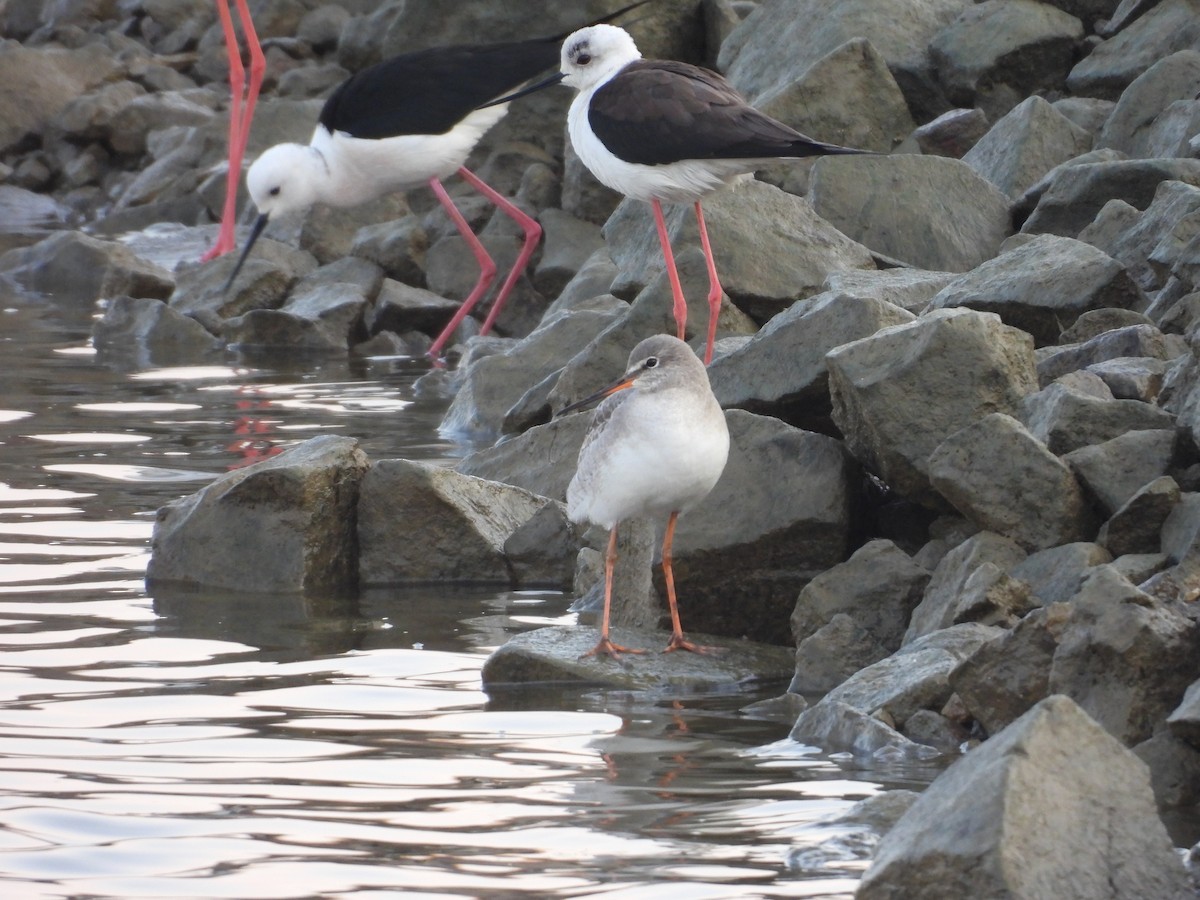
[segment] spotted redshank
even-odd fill
[[[661,334],[645,339],[632,350],[625,374],[603,390],[563,409],[560,415],[606,398],[595,411],[579,452],[577,470],[567,490],[568,516],[573,522],[592,522],[610,530],[605,562],[604,608],[599,642],[587,655],[618,657],[621,652],[640,652],[613,643],[608,634],[618,527],[621,521],[636,516],[668,516],[662,547],[662,562],[673,632],[664,652],[682,649],[701,653],[710,649],[685,639],[680,622],[672,570],[672,542],[678,517],[704,499],[717,482],[725,466],[729,447],[729,435],[724,415],[711,390],[706,369],[688,345],[672,335]]]

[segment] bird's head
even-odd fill
[[[282,143],[274,146],[263,152],[248,170],[246,178],[248,192],[260,214],[270,217],[308,208],[318,200],[316,186],[321,182],[319,168],[324,164],[320,156],[311,146],[292,143]]]
[[[561,57],[562,82],[580,91],[591,88],[605,81],[626,65],[642,57],[631,36],[622,28],[606,24],[598,24],[581,29],[571,34],[563,43]]]

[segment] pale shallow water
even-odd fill
[[[10,295],[0,288],[0,709],[0,892],[6,897],[205,897],[278,898],[363,895],[606,897],[850,897],[870,849],[860,833],[815,824],[886,787],[919,783],[932,772],[862,771],[787,740],[787,723],[758,720],[738,711],[761,695],[668,698],[549,688],[488,697],[478,675],[485,656],[516,630],[573,620],[560,594],[441,589],[372,591],[354,600],[147,592],[143,582],[155,509],[224,473],[325,431],[355,436],[373,460],[396,455],[450,462],[465,451],[435,434],[445,401],[415,397],[412,381],[428,368],[421,360],[297,361],[286,367],[241,363],[150,369],[95,358],[88,345],[92,308]]]

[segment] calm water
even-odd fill
[[[0,891],[6,897],[206,897],[267,898],[414,893],[445,896],[644,897],[849,897],[865,864],[863,835],[814,823],[902,778],[862,772],[786,740],[788,723],[752,718],[737,710],[758,697],[650,698],[560,689],[488,698],[478,675],[486,655],[516,630],[570,620],[567,597],[548,593],[375,591],[353,601],[147,593],[143,580],[156,508],[225,472],[328,430],[357,437],[373,459],[397,456],[451,461],[466,451],[435,436],[444,401],[414,397],[413,381],[427,369],[422,361],[308,362],[288,368],[240,363],[148,370],[94,357],[87,340],[94,309],[11,295],[0,286],[0,692]]]

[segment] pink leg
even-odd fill
[[[465,167],[460,167],[458,174],[478,191],[493,202],[522,228],[524,233],[524,245],[507,277],[501,286],[492,307],[481,328],[480,334],[485,335],[490,331],[505,302],[515,286],[517,280],[528,264],[542,235],[542,227],[513,203],[493,189]]]
[[[713,356],[713,348],[723,293],[719,280],[700,202],[696,201],[694,208],[698,222],[700,239],[707,266],[710,285],[708,297],[708,302],[710,313],[706,347],[704,359],[705,366],[710,364]]]
[[[265,59],[251,19],[246,0],[236,0],[241,24],[246,37],[250,63],[250,80],[247,88],[239,46],[230,11],[228,0],[217,0],[219,16],[226,43],[229,62],[231,92],[229,134],[229,154],[225,197],[220,228],[216,242],[201,258],[207,261],[232,250],[236,245],[235,235],[237,190],[241,175],[241,167],[255,105],[265,70]]]
[[[684,340],[687,311],[686,303],[676,267],[661,205],[658,200],[654,198],[651,202],[667,272],[673,295],[673,311],[677,326],[679,340]]]
[[[461,235],[471,248],[481,270],[477,283],[448,324],[438,336],[429,350],[428,355],[436,359],[440,356],[441,351],[455,330],[490,287],[497,273],[497,267],[484,246],[472,231],[465,218],[454,204],[438,178],[430,178],[429,184],[441,204],[446,210]]]

